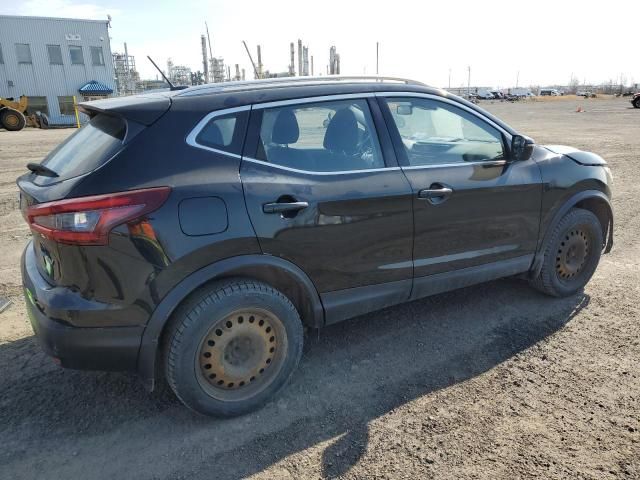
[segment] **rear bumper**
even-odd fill
[[[135,371],[144,326],[112,327],[82,327],[74,326],[56,318],[55,305],[81,305],[87,302],[77,293],[63,287],[51,287],[42,277],[38,271],[31,241],[23,253],[21,264],[23,284],[28,315],[35,334],[44,351],[58,360],[63,367],[79,369],[127,371]],[[73,310],[77,324],[82,324],[82,310]]]

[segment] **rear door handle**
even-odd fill
[[[293,202],[279,202],[267,203],[263,205],[263,212],[269,214],[270,214],[299,211],[304,209],[309,206],[308,202],[300,201]]]

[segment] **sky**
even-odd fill
[[[330,46],[335,45],[341,57],[341,74],[376,74],[376,42],[379,42],[379,74],[411,78],[438,87],[466,87],[470,67],[471,85],[504,88],[517,86],[568,84],[572,75],[582,83],[623,82],[627,84],[640,82],[640,63],[636,60],[640,47],[637,23],[631,19],[637,8],[637,0],[610,0],[597,6],[590,2],[572,0],[502,1],[474,1],[439,2],[395,0],[391,2],[332,0],[312,2],[285,0],[183,0],[179,2],[163,0],[22,0],[15,2],[3,1],[0,5],[0,14],[27,15],[98,19],[112,18],[110,34],[112,51],[123,51],[126,41],[130,55],[135,55],[138,70],[143,78],[156,78],[157,73],[147,59],[148,54],[165,70],[167,58],[196,70],[203,70],[200,37],[208,23],[214,55],[223,57],[232,67],[237,63],[251,76],[252,68],[241,41],[246,40],[255,59],[256,44],[261,44],[264,67],[272,72],[286,71],[289,63],[289,43],[301,39],[314,57],[315,73],[326,72]]]

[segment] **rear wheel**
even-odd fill
[[[243,414],[262,406],[283,387],[297,366],[302,353],[303,327],[296,309],[282,293],[263,283],[249,280],[237,279],[214,284],[199,291],[174,315],[165,339],[165,366],[168,383],[183,403],[197,412],[208,415],[227,416]]]
[[[20,112],[11,108],[5,108],[0,111],[0,124],[6,129],[10,131],[18,131],[23,129],[26,125],[26,119],[24,115]]]
[[[636,108],[640,108],[640,97],[636,98],[633,102],[633,106]]]
[[[596,270],[601,255],[603,240],[602,228],[598,219],[592,212],[577,208],[571,210],[559,223],[555,228],[545,249],[542,268],[538,276],[530,282],[533,287],[549,295],[560,297],[569,296],[583,288]]]

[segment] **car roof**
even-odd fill
[[[321,77],[286,77],[270,79],[214,83],[189,87],[182,89],[156,91],[130,96],[82,103],[81,107],[86,110],[104,111],[109,110],[119,110],[121,115],[135,119],[149,110],[166,109],[170,105],[171,110],[206,115],[212,111],[278,101],[339,95],[382,92],[406,92],[422,93],[442,97],[461,104],[482,114],[490,119],[512,135],[517,132],[498,118],[474,104],[442,89],[431,87],[419,81],[395,77],[367,76],[325,76]],[[149,125],[148,117],[143,115],[139,121]]]

